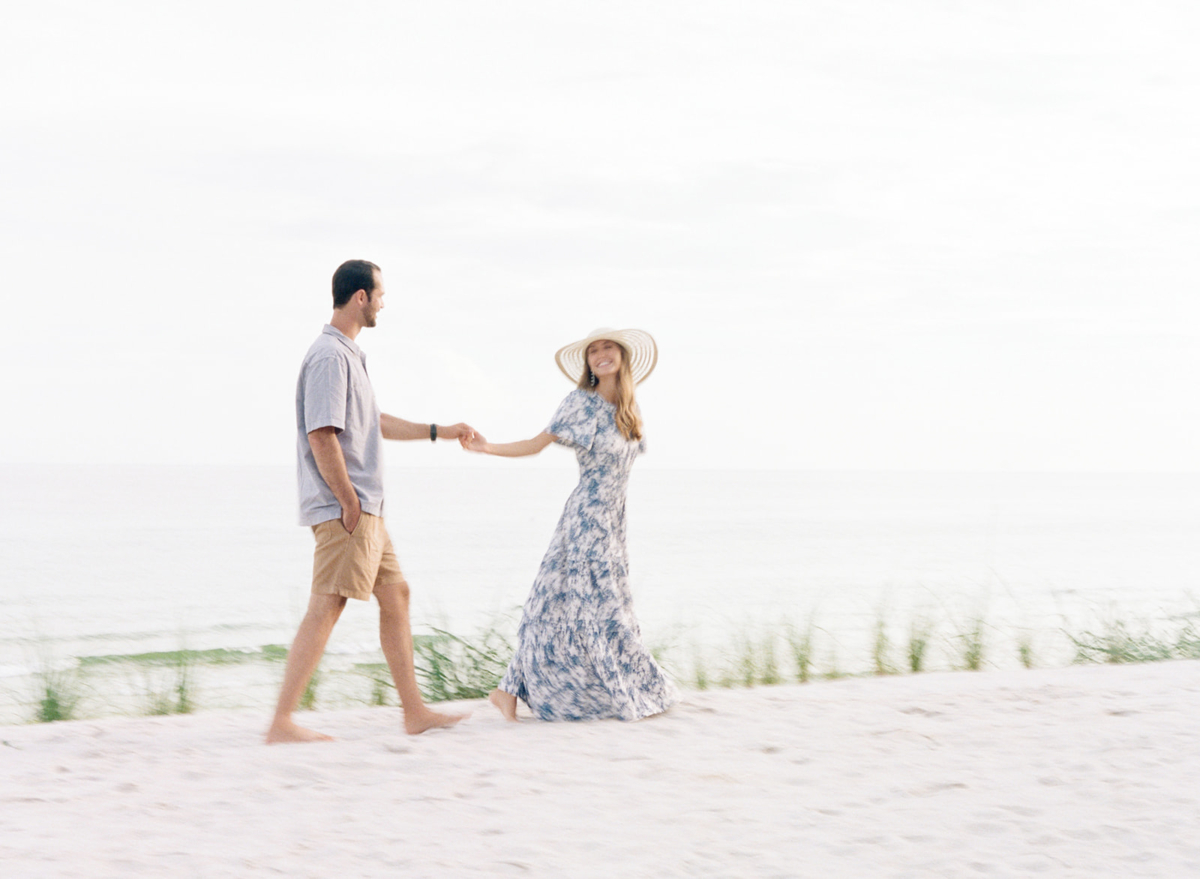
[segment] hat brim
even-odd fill
[[[593,341],[610,340],[619,343],[629,354],[631,373],[635,384],[639,384],[651,374],[657,364],[657,346],[652,336],[643,330],[633,329],[597,329],[584,338],[561,348],[555,355],[556,363],[567,378],[573,383],[578,383],[586,368],[586,349]]]

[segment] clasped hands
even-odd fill
[[[438,427],[438,439],[457,439],[464,450],[475,452],[485,452],[487,444],[486,438],[466,423],[459,423],[454,425]]]
[[[473,429],[469,429],[469,433],[459,435],[458,437],[460,444],[463,449],[471,452],[482,453],[486,451],[487,447],[487,441],[485,437]]]

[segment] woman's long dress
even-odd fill
[[[632,604],[626,541],[625,497],[629,474],[635,458],[644,450],[644,441],[626,441],[615,424],[616,407],[593,392],[576,389],[563,401],[545,432],[555,435],[560,443],[574,448],[580,467],[580,481],[569,497],[522,612],[516,651],[499,688],[524,700],[536,716],[544,720],[578,720],[608,718],[634,720],[662,712],[678,699],[677,692],[643,644]]]

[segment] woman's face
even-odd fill
[[[622,350],[618,344],[609,340],[597,340],[588,346],[586,354],[588,366],[593,374],[599,379],[605,376],[618,374],[621,363]]]

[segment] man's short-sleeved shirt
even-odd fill
[[[383,493],[380,416],[366,368],[365,356],[355,342],[330,325],[325,325],[321,334],[310,348],[302,363],[296,391],[297,439],[300,522],[306,526],[341,517],[341,505],[318,471],[308,438],[309,432],[324,427],[335,427],[350,480],[360,500],[363,512],[381,516],[383,508]]]

